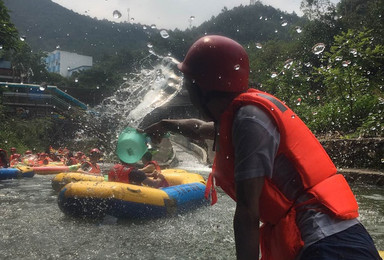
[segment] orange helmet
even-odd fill
[[[237,42],[229,38],[216,35],[208,35],[210,36],[205,36],[196,41],[189,49],[183,62],[177,65],[180,71],[181,71],[197,84],[205,92],[213,91],[232,92],[243,92],[248,89],[249,67],[249,58],[244,48]]]

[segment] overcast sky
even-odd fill
[[[129,21],[149,25],[155,24],[158,29],[173,29],[178,28],[183,30],[191,26],[198,26],[203,22],[208,20],[213,16],[218,15],[224,7],[231,9],[236,6],[249,4],[251,0],[51,0],[57,3],[80,14],[87,15],[101,19],[107,19],[113,21],[120,22]],[[262,3],[266,5],[270,5],[283,11],[290,13],[295,12],[301,16],[300,6],[301,0],[263,0]],[[113,12],[116,10],[121,13],[121,18],[114,18]],[[333,3],[339,0],[332,0]]]

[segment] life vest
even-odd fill
[[[9,161],[11,161],[15,159],[18,159],[20,156],[20,154],[14,153],[10,155]]]
[[[304,189],[302,194],[306,192],[313,195],[313,199],[307,203],[319,203],[325,206],[328,214],[340,219],[352,219],[358,217],[358,206],[354,196],[348,184],[342,175],[337,173],[337,169],[319,142],[297,115],[279,100],[270,94],[253,89],[236,97],[222,115],[220,120],[219,139],[212,171],[207,181],[206,196],[211,192],[213,204],[217,200],[213,184],[215,179],[217,185],[221,187],[230,197],[236,200],[234,170],[235,153],[232,143],[232,127],[234,116],[240,107],[248,105],[255,105],[261,108],[274,119],[280,133],[280,143],[276,157],[283,155],[290,161],[300,176]],[[287,260],[294,259],[304,244],[295,220],[296,216],[296,206],[295,201],[289,200],[284,195],[271,180],[266,178],[260,198],[260,219],[263,223],[261,230],[260,240],[263,259],[268,260]]]
[[[109,171],[108,176],[108,181],[121,182],[125,183],[129,183],[129,176],[130,172],[134,169],[134,167],[128,166],[121,164],[117,164]]]
[[[66,162],[66,165],[74,165],[79,163],[78,159],[74,157],[70,157]]]
[[[84,167],[82,166],[88,165],[86,166],[91,168],[87,171],[88,173],[99,174],[101,171],[99,165],[97,163],[93,164],[90,162],[83,162],[82,165],[81,169],[82,168]]]
[[[17,153],[13,154],[10,157],[10,166],[13,166],[18,164],[21,163],[20,157],[22,156],[19,154],[15,154]]]

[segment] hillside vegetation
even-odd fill
[[[384,136],[384,120],[383,116],[384,102],[383,88],[384,82],[384,49],[383,26],[384,0],[341,0],[337,6],[330,5],[326,0],[302,0],[303,17],[286,13],[258,2],[254,5],[237,7],[230,10],[224,7],[220,14],[198,26],[183,31],[179,30],[167,31],[168,37],[163,37],[155,26],[130,23],[115,23],[104,20],[99,20],[75,13],[47,0],[0,0],[2,23],[7,25],[0,29],[0,56],[12,61],[15,70],[22,71],[26,82],[37,83],[45,82],[59,86],[80,99],[91,90],[99,92],[101,97],[113,93],[127,75],[134,71],[142,58],[149,55],[149,49],[164,56],[170,54],[178,60],[182,60],[190,45],[198,38],[206,34],[219,34],[233,38],[244,46],[250,57],[251,66],[250,85],[274,94],[288,104],[309,126],[318,136],[329,133],[349,137]],[[47,52],[57,48],[93,56],[95,61],[94,69],[73,76],[78,80],[73,78],[65,79],[47,72],[40,60]],[[96,105],[101,99],[85,100],[90,105]]]

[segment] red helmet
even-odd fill
[[[24,152],[26,153],[24,154],[32,154],[32,151],[28,150]]]
[[[178,68],[192,80],[197,83],[202,90],[206,92],[212,91],[233,92],[242,92],[248,90],[249,66],[249,61],[247,53],[241,45],[235,41],[226,37],[215,35],[209,35],[201,38],[194,43],[189,50],[183,62],[178,64]]]
[[[15,147],[11,147],[10,150],[11,152],[15,152],[16,150],[16,148]]]
[[[90,154],[95,153],[100,154],[101,153],[99,149],[95,148],[94,148],[90,150]]]

